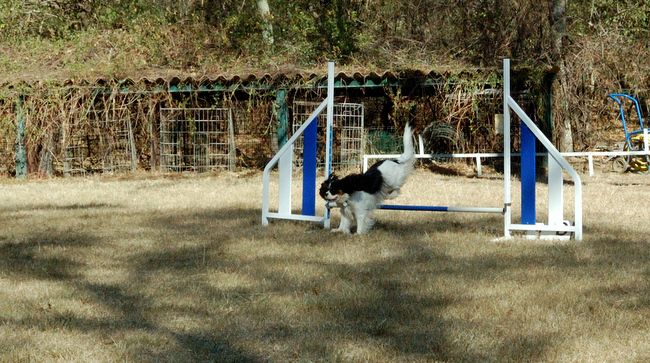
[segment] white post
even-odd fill
[[[476,164],[477,176],[479,176],[479,178],[482,174],[482,167],[481,160],[480,156],[476,156],[475,161],[476,159]]]
[[[332,172],[332,145],[333,141],[332,138],[334,107],[334,83],[335,73],[334,62],[328,62],[328,79],[327,94],[326,141],[325,164],[325,177],[328,177]],[[330,228],[330,214],[328,209],[326,207],[324,214],[323,226],[326,230]]]
[[[332,171],[331,149],[332,139],[333,120],[334,98],[334,62],[328,62],[328,74],[327,97],[327,105],[326,128],[326,142],[325,165],[325,177],[328,177]]]
[[[293,156],[293,146],[298,138],[302,136],[305,130],[308,126],[310,122],[304,122],[300,127],[289,139],[266,165],[263,172],[262,182],[263,186],[262,193],[262,225],[267,226],[269,222],[269,218],[274,218],[300,220],[305,220],[322,222],[322,218],[316,218],[312,216],[305,216],[293,215],[290,213],[272,213],[270,210],[270,174],[272,169],[280,163],[291,165],[291,161],[287,161],[287,159],[281,160],[286,157],[287,153]],[[328,100],[324,100],[312,113],[306,120],[313,120],[321,113],[325,110]],[[281,185],[289,185],[289,192],[283,190],[283,195],[290,195],[290,179],[289,183],[281,181]],[[280,174],[285,173],[289,168],[281,166],[279,168],[286,171],[280,171]],[[285,202],[289,209],[291,204]],[[286,180],[286,173],[282,178]],[[281,196],[280,200],[287,199]]]
[[[644,128],[643,130],[644,136],[644,150],[646,153],[646,157],[649,152],[649,145],[650,141],[648,140],[649,130],[648,128]]]
[[[419,153],[420,155],[424,155],[424,144],[423,140],[422,135],[418,135],[418,139]]]
[[[594,176],[593,156],[593,154],[590,153],[587,155],[588,159],[589,176]]]
[[[279,161],[279,198],[278,213],[287,215],[291,214],[291,195],[293,156],[293,144],[291,144],[286,152],[281,157]]]
[[[511,237],[510,232],[511,216],[512,212],[511,187],[511,152],[510,129],[510,109],[508,104],[508,100],[510,97],[510,59],[504,59],[503,64],[503,139],[503,160],[504,196],[504,237],[507,238]]]
[[[548,225],[562,225],[564,220],[563,215],[563,170],[557,161],[552,157],[547,157],[548,163]]]

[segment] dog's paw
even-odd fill
[[[338,228],[334,229],[332,229],[331,232],[333,233],[337,233],[350,234],[350,230]]]
[[[398,189],[394,189],[389,192],[385,195],[385,199],[394,199],[398,197],[401,193],[401,191],[398,187]]]

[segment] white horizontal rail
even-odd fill
[[[561,152],[560,155],[567,157],[587,157],[589,164],[590,176],[593,176],[593,157],[636,156],[650,156],[650,151],[640,151],[599,151],[577,152]],[[450,154],[446,153],[436,154],[429,153],[427,154],[419,153],[414,156],[419,159],[440,159],[463,158],[472,158],[476,159],[477,167],[480,171],[481,166],[480,159],[485,158],[502,158],[504,153],[464,153]],[[369,168],[369,159],[393,159],[398,158],[401,154],[366,154],[363,158],[363,170],[364,172]],[[548,155],[548,153],[538,152],[536,156],[543,156]],[[511,153],[511,156],[520,156],[520,153]]]
[[[323,222],[325,217],[321,216],[309,216],[297,214],[275,213],[270,212],[266,214],[266,218],[275,219],[294,220],[298,221]]]

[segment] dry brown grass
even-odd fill
[[[387,212],[377,212],[378,224],[371,234],[362,237],[333,235],[313,225],[278,221],[265,228],[260,225],[260,176],[225,175],[201,177],[100,178],[24,181],[3,180],[0,195],[0,361],[224,361],[499,361],[642,361],[650,359],[650,266],[647,190],[650,176],[608,175],[585,179],[585,238],[583,242],[546,243],[526,241],[492,242],[502,232],[500,216]],[[500,204],[501,183],[498,179],[442,176],[421,171],[416,174],[399,201],[414,202],[417,188],[435,204],[461,204],[462,200],[475,199],[478,206]]]

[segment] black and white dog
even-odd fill
[[[356,234],[362,234],[367,233],[374,223],[371,217],[372,212],[386,199],[396,198],[400,193],[400,189],[405,183],[407,178],[414,169],[414,150],[411,127],[407,124],[405,128],[403,138],[404,150],[402,155],[397,160],[385,160],[375,163],[364,174],[352,174],[340,179],[332,173],[321,185],[319,193],[322,198],[329,202],[334,202],[341,210],[341,221],[339,227],[332,232],[350,233],[356,222]]]

